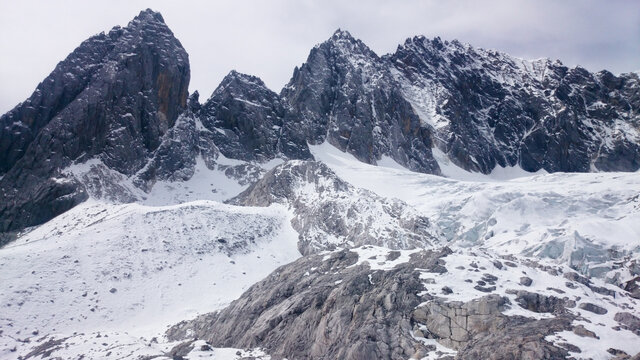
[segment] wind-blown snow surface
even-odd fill
[[[499,168],[489,175],[468,172],[440,160],[443,171],[447,178],[408,171],[386,159],[377,166],[365,164],[326,143],[311,147],[314,158],[327,164],[338,176],[356,186],[370,190],[381,196],[401,199],[414,207],[439,227],[448,241],[464,247],[473,246],[491,249],[500,254],[518,254],[555,259],[596,275],[608,271],[611,259],[609,249],[615,249],[619,257],[626,255],[637,257],[640,252],[640,173],[577,173],[529,174],[518,168]]]
[[[26,234],[0,251],[0,301],[2,308],[0,319],[0,358],[13,358],[25,354],[50,333],[58,339],[72,336],[66,342],[71,348],[54,355],[73,358],[82,353],[91,358],[104,358],[108,352],[119,358],[132,354],[161,353],[161,348],[145,349],[153,336],[160,336],[167,326],[184,319],[223,307],[253,284],[281,265],[292,261],[300,256],[296,246],[298,234],[291,228],[288,211],[278,205],[262,208],[237,207],[209,201],[197,201],[172,206],[150,207],[137,204],[115,205],[94,201],[89,201]]]

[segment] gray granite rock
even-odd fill
[[[287,162],[271,170],[261,179],[229,202],[233,204],[247,206],[268,206],[274,203],[284,204],[291,208],[294,214],[291,225],[300,233],[298,246],[302,254],[308,254],[341,246],[377,245],[397,249],[429,248],[440,241],[439,231],[428,219],[400,200],[383,198],[367,190],[356,188],[341,179],[326,165],[320,162],[295,160]]]
[[[368,264],[355,265],[358,260],[356,253],[346,250],[335,252],[328,255],[309,255],[276,270],[265,279],[254,285],[228,307],[218,312],[202,315],[191,321],[183,321],[168,330],[167,335],[170,341],[183,341],[186,345],[194,338],[205,340],[213,346],[246,348],[259,346],[275,359],[334,359],[403,359],[423,356],[434,348],[428,348],[420,341],[420,337],[432,338],[447,346],[458,349],[458,359],[559,359],[568,356],[568,351],[545,340],[546,336],[565,330],[571,330],[574,317],[568,313],[558,313],[554,318],[538,320],[517,316],[510,317],[501,313],[508,304],[508,299],[497,295],[486,295],[467,302],[448,302],[438,298],[439,294],[425,294],[420,274],[425,272],[446,273],[446,256],[452,251],[445,248],[438,251],[423,251],[413,254],[406,263],[400,263],[390,270],[372,270]]]
[[[579,305],[579,308],[596,314],[602,315],[607,313],[608,311],[607,309],[599,306],[592,303],[584,302]]]
[[[422,344],[411,336],[411,312],[422,300],[417,294],[423,287],[415,268],[441,272],[440,258],[451,251],[444,248],[442,251],[423,251],[412,255],[411,260],[389,271],[372,271],[367,264],[352,267],[358,259],[357,254],[346,250],[334,253],[324,261],[325,255],[309,255],[278,269],[262,281],[252,286],[242,297],[220,312],[200,316],[194,320],[181,323],[171,328],[166,334],[172,340],[180,340],[194,336],[207,341],[213,346],[232,347],[261,347],[275,359],[287,358],[304,359],[372,359],[376,358],[395,359],[407,359],[423,348]]]

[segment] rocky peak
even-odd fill
[[[351,41],[355,41],[355,40],[351,34],[347,30],[343,30],[340,28],[339,28],[332,34],[331,39],[345,39]]]
[[[580,67],[569,69],[559,62],[546,59],[531,61],[519,59],[497,51],[477,48],[454,41],[429,40],[423,37],[415,37],[406,41],[395,53],[385,57],[391,64],[404,96],[412,105],[423,121],[437,131],[437,146],[456,164],[464,169],[488,173],[498,166],[506,167],[518,165],[528,171],[589,171],[593,169],[637,169],[640,165],[635,155],[622,161],[612,161],[620,151],[636,153],[638,132],[632,129],[626,139],[607,130],[613,123],[633,118],[622,98],[633,99],[634,94],[616,95],[620,90],[610,89],[620,84],[611,78],[602,83],[595,75]]]
[[[0,230],[7,231],[41,223],[82,201],[87,197],[83,185],[72,179],[67,179],[59,172],[74,162],[81,163],[93,158],[102,162],[109,168],[126,175],[131,175],[141,169],[160,144],[163,136],[186,108],[190,73],[187,53],[163,21],[161,15],[150,10],[144,10],[125,27],[115,27],[107,34],[99,34],[84,42],[56,67],[27,100],[0,118],[0,173],[7,172],[0,182],[0,216],[2,220]]]
[[[489,71],[508,74],[518,70],[518,63],[524,61],[494,50],[488,50],[474,47],[456,40],[443,40],[438,37],[431,39],[421,36],[417,36],[408,39],[398,47],[395,53],[387,56],[401,71],[407,66],[415,67],[418,72],[440,77],[450,73],[455,73],[465,71],[479,71],[484,72]],[[496,65],[495,69],[490,65]]]
[[[155,11],[149,8],[145,9],[146,10],[141,10],[139,14],[127,25],[130,27],[135,23],[150,22],[155,22],[164,24],[164,19],[161,13]]]
[[[350,58],[351,57],[361,57],[378,59],[378,57],[366,44],[359,39],[354,38],[349,32],[345,30],[337,29],[329,39],[322,43],[316,46],[316,48],[323,50],[334,56]]]
[[[342,77],[346,77],[348,73],[360,73],[364,71],[366,66],[375,66],[379,61],[379,57],[365,44],[360,40],[354,38],[348,31],[337,29],[331,37],[324,42],[315,46],[310,52],[305,63],[300,68],[296,68],[292,78],[288,84],[283,90],[283,96],[291,95],[291,90],[294,90],[298,82],[307,80],[310,76],[320,77],[327,79],[333,74]]]
[[[427,38],[423,35],[420,35],[408,38],[407,38],[404,43],[398,46],[396,52],[400,52],[406,49],[417,49],[428,50],[432,52],[437,51],[442,51],[448,43],[448,41],[442,41],[441,37],[436,37],[432,39]]]
[[[232,70],[223,79],[216,89],[215,89],[210,98],[207,102],[211,101],[213,98],[227,94],[234,96],[245,96],[258,93],[263,94],[270,93],[269,97],[273,99],[279,97],[274,92],[267,88],[263,81],[258,77],[242,73]]]
[[[213,139],[224,156],[231,158],[252,161],[267,161],[281,154],[280,139],[282,138],[285,109],[282,104],[279,95],[267,88],[263,81],[257,77],[240,73],[234,70],[229,73],[214,91],[209,99],[203,104],[199,114],[202,124],[212,132]]]
[[[308,141],[316,144],[327,141],[341,150],[351,153],[361,161],[376,164],[384,154],[413,170],[439,174],[439,169],[431,154],[431,140],[428,129],[424,128],[408,102],[403,98],[388,66],[387,61],[379,57],[362,42],[351,37],[347,32],[340,30],[328,40],[312,49],[306,62],[295,71],[291,80],[281,93],[284,100]]]
[[[407,39],[402,45],[399,45],[395,53],[385,56],[393,65],[412,81],[416,81],[415,74],[418,73],[450,84],[455,82],[458,76],[472,73],[481,77],[485,75],[490,76],[491,81],[510,86],[518,83],[522,86],[526,87],[538,82],[549,81],[565,74],[568,69],[558,60],[553,61],[547,58],[532,60],[524,60],[496,50],[479,48],[456,40],[443,40],[438,37],[430,39],[422,35]],[[547,82],[546,86],[551,86]]]
[[[267,88],[263,81],[259,77],[248,74],[242,73],[235,70],[231,70],[225,77],[221,83],[221,86],[232,82],[236,82],[250,84]]]
[[[364,43],[358,39],[352,36],[352,35],[349,31],[338,28],[326,41],[321,44],[332,44],[334,45],[342,43],[346,43],[355,44],[359,43],[364,45]]]

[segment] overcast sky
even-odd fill
[[[192,73],[190,91],[200,90],[202,100],[207,98],[226,74],[233,69],[261,77],[270,88],[277,92],[289,79],[295,66],[302,63],[314,45],[325,40],[338,28],[349,30],[356,37],[361,39],[380,55],[391,52],[408,37],[416,35],[438,36],[446,40],[457,39],[475,46],[500,50],[516,56],[531,59],[543,57],[559,59],[569,66],[581,65],[592,71],[608,69],[616,73],[640,70],[640,1],[588,0],[562,1],[525,0],[457,1],[402,0],[388,1],[379,0],[365,1],[329,0],[222,1],[114,0],[104,1],[0,0],[0,113],[4,113],[29,96],[40,82],[82,41],[94,34],[108,30],[115,25],[126,25],[140,10],[148,7],[161,12],[166,22],[189,53]]]

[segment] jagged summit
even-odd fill
[[[618,158],[620,152],[639,153],[638,130],[631,130],[625,135],[617,131],[611,131],[634,117],[629,111],[637,101],[633,91],[638,82],[628,76],[603,81],[604,77],[579,67],[569,69],[560,62],[546,59],[530,61],[519,59],[497,51],[478,48],[452,41],[430,40],[423,37],[409,38],[395,53],[385,57],[393,66],[405,97],[428,125],[436,130],[437,147],[459,167],[485,173],[491,172],[496,166],[507,167],[518,166],[530,172],[541,170],[551,171],[587,172],[595,169],[606,170],[637,169],[640,165],[637,156]]]
[[[309,56],[310,58],[314,53],[314,49],[326,49],[323,51],[329,51],[339,56],[348,57],[367,57],[378,58],[378,55],[359,39],[352,36],[350,32],[339,28],[333,33],[331,37],[322,43],[317,45],[311,52]],[[310,62],[308,58],[306,62]]]
[[[289,122],[285,120],[287,111],[279,95],[268,88],[260,78],[232,70],[222,81],[202,107],[197,115],[204,126],[211,131],[211,135],[217,147],[224,156],[235,159],[262,162],[271,160],[277,157],[292,158],[309,158],[305,141],[288,129]]]
[[[256,76],[239,72],[235,70],[231,70],[223,79],[216,90],[214,92],[232,85],[235,83],[237,85],[243,84],[248,85],[253,85],[267,89],[265,84],[262,79]]]
[[[461,56],[472,56],[490,58],[495,58],[509,62],[521,62],[529,64],[537,64],[547,66],[564,66],[560,60],[552,60],[548,58],[542,58],[531,60],[519,58],[498,50],[475,47],[471,44],[462,42],[456,39],[448,40],[444,40],[437,36],[433,38],[429,38],[423,35],[416,36],[407,38],[403,43],[399,45],[394,53],[384,56],[393,58],[395,54],[409,51],[426,52],[433,56],[443,57],[456,55]],[[576,68],[580,68],[579,64]]]
[[[148,21],[155,21],[159,22],[164,23],[164,19],[160,12],[157,12],[149,8],[148,8],[144,10],[141,10],[139,14],[131,21],[134,22],[141,21],[139,22]]]
[[[312,48],[305,63],[297,69],[279,95],[267,88],[260,78],[232,70],[202,106],[194,93],[187,107],[188,56],[159,13],[146,9],[123,28],[118,27],[83,42],[38,88],[32,97],[1,118],[0,147],[0,182],[35,183],[15,176],[35,176],[39,187],[57,177],[56,173],[71,164],[96,159],[109,168],[128,177],[150,167],[150,158],[157,156],[160,143],[182,142],[191,148],[173,152],[164,148],[165,169],[180,169],[182,164],[193,164],[198,153],[211,161],[218,150],[226,157],[243,161],[265,162],[277,159],[310,159],[308,144],[328,143],[366,163],[376,164],[388,158],[414,171],[441,175],[441,161],[450,162],[465,170],[488,174],[498,167],[520,167],[528,171],[555,171],[636,170],[640,167],[638,79],[637,75],[617,76],[604,72],[593,74],[581,68],[570,69],[550,60],[524,61],[496,51],[477,48],[458,42],[420,36],[407,39],[394,53],[380,57],[346,30],[337,29],[328,40]],[[54,184],[38,193],[65,200],[64,210],[87,196],[68,183],[65,191],[49,193],[63,185]],[[11,204],[21,191],[5,185],[4,204]],[[190,108],[180,131],[171,131],[180,115]],[[8,220],[4,230],[37,222]],[[157,173],[146,172],[147,191]]]
[[[351,34],[350,32],[346,30],[341,30],[343,29],[339,28],[332,34],[331,39],[337,39],[356,40]]]
[[[147,10],[142,12],[124,28],[116,27],[107,34],[98,34],[85,41],[60,63],[27,100],[0,118],[0,174],[5,174],[0,181],[0,231],[8,231],[41,223],[88,198],[83,185],[72,179],[67,179],[60,171],[74,162],[83,162],[96,158],[110,168],[127,175],[133,174],[144,166],[148,158],[160,144],[162,136],[173,126],[179,114],[186,109],[190,71],[187,53],[157,13]]]

